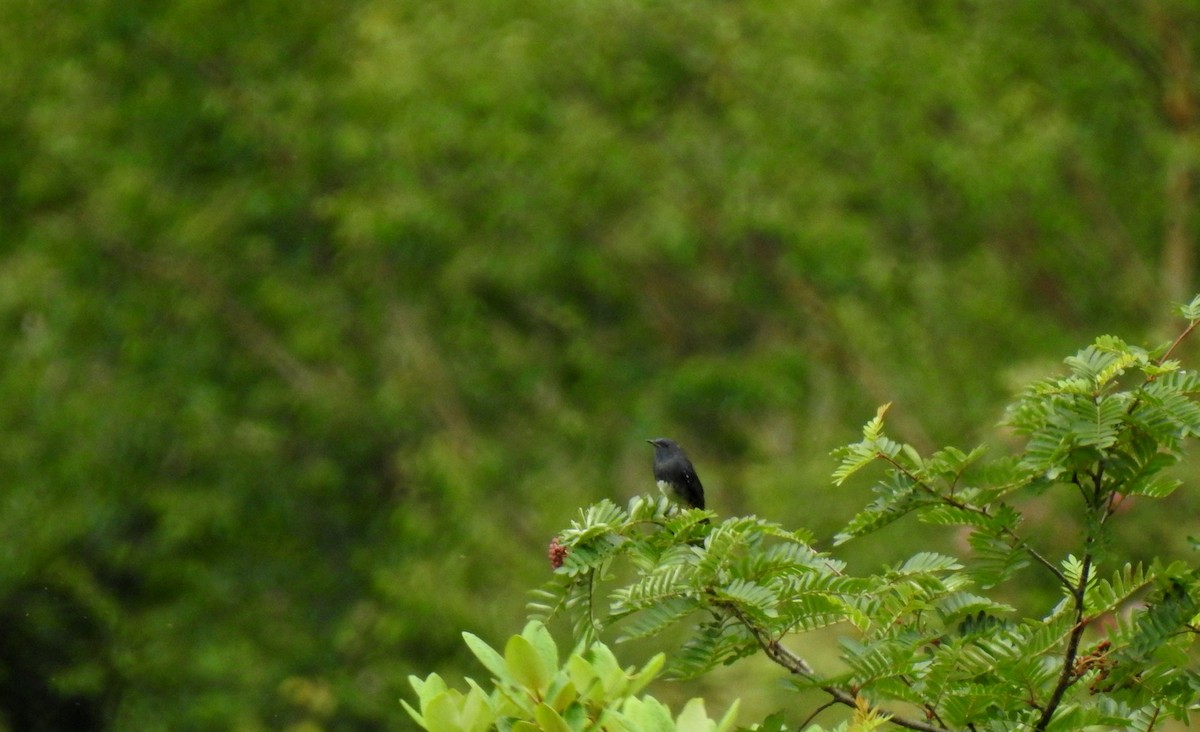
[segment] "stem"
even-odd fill
[[[769,658],[792,673],[810,679],[816,679],[816,672],[808,662],[785,647],[771,636],[766,630],[758,626],[736,606],[726,604],[722,606],[727,610],[753,634],[760,647]],[[891,724],[920,732],[948,732],[947,728],[887,713]],[[819,687],[833,698],[831,703],[838,703],[852,707],[856,706],[857,695],[845,689],[831,685]]]
[[[1087,625],[1084,619],[1085,608],[1084,597],[1090,574],[1092,562],[1092,552],[1088,551],[1084,556],[1078,585],[1072,589],[1076,607],[1075,618],[1076,622],[1069,637],[1061,671],[1057,682],[1035,728],[1035,732],[1044,732],[1052,719],[1066,692],[1074,680],[1074,669],[1081,639]]]
[[[1092,495],[1090,501],[1082,482],[1076,474],[1072,481],[1079,488],[1088,506],[1090,514],[1096,518],[1095,527],[1085,539],[1085,550],[1078,582],[1071,590],[1075,605],[1075,622],[1069,637],[1063,659],[1063,665],[1057,682],[1035,728],[1035,732],[1044,732],[1066,693],[1075,680],[1075,665],[1081,639],[1090,620],[1085,620],[1086,607],[1085,598],[1094,559],[1093,551],[1097,538],[1095,532],[1100,531],[1111,514],[1108,501],[1104,501],[1104,468],[1102,464],[1092,475]]]
[[[838,703],[836,700],[832,700],[819,706],[806,718],[799,724],[798,729],[806,729],[813,719],[823,711]]]
[[[946,504],[961,510],[978,514],[987,518],[993,518],[992,514],[985,508],[971,505],[963,502],[951,496],[943,496],[894,459],[882,453],[877,453],[877,457],[888,463],[896,470],[912,481],[914,486],[939,499]],[[1005,527],[1002,532],[1013,540],[1013,549],[1019,548],[1025,551],[1054,575],[1065,588],[1071,590],[1071,584],[1063,572],[1053,563],[1038,552],[1014,531]]]
[[[1022,539],[1010,530],[1006,530],[1007,534],[1017,541],[1017,546],[1027,552],[1038,562],[1048,569],[1066,587],[1070,588],[1070,584],[1068,579],[1064,573],[1053,563],[1030,546],[1026,541]]]
[[[1188,326],[1175,340],[1168,349],[1155,363],[1158,365],[1165,363],[1172,353],[1180,344],[1200,323],[1200,321],[1191,321]],[[1154,380],[1151,376],[1148,380]]]
[[[1153,728],[1156,726],[1160,712],[1161,712],[1161,707],[1156,706],[1152,717],[1145,731],[1146,732],[1152,732]]]

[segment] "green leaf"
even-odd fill
[[[571,681],[581,696],[592,701],[604,701],[604,687],[600,680],[599,674],[591,662],[580,653],[570,655],[566,663],[566,669]]]
[[[655,635],[692,613],[701,606],[698,599],[689,597],[671,597],[645,608],[622,625],[618,642],[626,642]]]
[[[1196,295],[1189,303],[1178,306],[1178,312],[1182,317],[1194,323],[1200,320],[1200,295]]]
[[[1076,418],[1072,426],[1075,434],[1073,442],[1077,445],[1106,449],[1115,444],[1128,404],[1128,400],[1115,397],[1101,398],[1093,402],[1077,401],[1072,404],[1072,411]]]
[[[437,673],[431,673],[427,678],[423,680],[414,675],[410,675],[408,678],[410,684],[416,692],[420,701],[422,704],[433,697],[447,690],[447,686],[442,678]]]
[[[534,715],[539,727],[542,732],[573,732],[569,724],[553,709],[545,703],[540,703],[534,709]]]
[[[771,589],[746,580],[734,579],[726,585],[715,589],[717,596],[734,603],[744,608],[765,612],[769,610],[777,601],[776,595]]]
[[[740,705],[740,699],[735,699],[726,712],[718,722],[716,726],[715,732],[727,732],[732,729],[736,722]]]
[[[550,675],[550,669],[545,666],[536,647],[525,636],[516,635],[511,637],[506,645],[505,654],[506,665],[510,675],[518,685],[537,692],[539,696],[543,695],[549,685]]]
[[[423,719],[425,728],[430,732],[462,732],[462,726],[460,722],[458,707],[450,691],[446,691],[436,695],[430,699],[428,704],[423,706]]]
[[[586,651],[585,655],[604,690],[605,694],[611,697],[623,692],[627,683],[627,676],[613,653],[607,646],[598,643],[593,645]]]
[[[901,450],[900,446],[883,437],[884,416],[891,403],[878,407],[876,416],[863,427],[863,441],[834,450],[834,455],[840,459],[840,463],[833,475],[834,485],[840,485],[852,475],[877,459],[880,454],[893,456]]]
[[[675,725],[668,707],[650,696],[643,699],[633,698],[627,699],[622,710],[623,714],[633,723],[633,729],[643,732],[675,732]]]
[[[656,678],[663,668],[666,661],[666,656],[660,652],[654,656],[637,672],[629,678],[625,693],[631,695],[638,693],[647,685]]]
[[[965,592],[955,592],[938,600],[936,606],[944,624],[952,624],[968,616],[982,613],[989,616],[1015,612],[1015,607],[981,596]]]
[[[419,711],[410,705],[407,700],[401,698],[400,702],[402,706],[414,721],[423,728],[426,728],[424,718]]]
[[[687,702],[675,721],[675,729],[679,732],[714,732],[716,726],[706,712],[704,701],[698,698],[693,698]]]
[[[934,504],[935,499],[925,496],[918,496],[914,491],[879,498],[857,514],[834,538],[834,546],[839,546],[854,538],[872,533],[898,520],[914,510]]]
[[[1059,562],[1064,575],[1073,587],[1077,587],[1081,581],[1084,568],[1083,562],[1073,555],[1069,555]]]
[[[963,567],[956,558],[932,552],[919,552],[911,557],[893,571],[900,575],[906,575],[957,570]]]
[[[557,647],[553,638],[543,623],[536,621],[529,621],[520,635],[527,639],[537,652],[540,659],[541,666],[546,669],[557,669],[559,664]]]
[[[510,675],[504,657],[488,645],[480,638],[468,632],[464,632],[462,635],[472,653],[497,680],[510,683],[514,681]]]
[[[1010,578],[1018,571],[1028,565],[1030,561],[1029,556],[1022,548],[1013,546],[992,532],[979,530],[971,533],[967,539],[973,551],[973,560],[968,570],[976,582],[985,589],[998,585]]]

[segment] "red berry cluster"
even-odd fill
[[[548,558],[553,569],[557,569],[562,566],[568,553],[568,548],[559,543],[559,537],[554,537],[548,547]]]

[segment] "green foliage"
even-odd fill
[[[1194,97],[1197,5],[1187,0],[1135,3],[933,0],[888,3],[677,0],[238,2],[231,0],[0,0],[0,468],[0,727],[75,729],[376,729],[390,726],[408,673],[435,665],[449,676],[472,663],[457,630],[499,638],[522,612],[517,587],[541,582],[540,539],[565,523],[574,507],[607,496],[620,505],[647,480],[643,438],[670,433],[694,451],[721,515],[753,513],[825,534],[860,502],[854,490],[821,493],[829,455],[873,404],[895,400],[889,428],[927,454],[930,444],[984,441],[1012,381],[1094,331],[1155,333],[1164,303],[1193,270],[1161,247],[1195,209],[1194,131],[1174,128],[1169,101]],[[1144,561],[1188,493],[1180,490],[1117,537]],[[996,580],[1019,572],[1029,553],[977,535]],[[839,617],[816,590],[794,620],[814,628]],[[921,520],[984,521],[950,507],[922,507]],[[1141,491],[1161,496],[1171,480],[1151,462]],[[879,555],[867,542],[844,547],[852,566]],[[912,553],[920,534],[898,539]]]
[[[988,461],[983,450],[946,448],[927,456],[886,436],[883,407],[865,427],[859,442],[840,449],[834,485],[879,466],[874,501],[837,535],[836,545],[872,533],[909,514],[928,524],[962,527],[971,550],[960,557],[924,550],[866,577],[849,576],[842,561],[810,547],[811,536],[753,516],[721,519],[706,511],[673,512],[665,503],[635,497],[624,510],[607,501],[585,510],[558,539],[568,558],[530,606],[537,618],[574,613],[582,636],[591,638],[613,626],[619,641],[647,638],[684,622],[693,628],[665,667],[670,676],[696,676],[760,651],[790,673],[795,688],[819,690],[856,711],[848,729],[868,729],[872,719],[920,730],[1001,730],[1152,729],[1159,719],[1188,720],[1200,681],[1194,648],[1200,611],[1200,568],[1185,562],[1128,563],[1113,555],[1109,533],[1125,501],[1166,498],[1179,484],[1161,474],[1180,459],[1189,438],[1200,435],[1200,379],[1170,357],[1183,338],[1200,323],[1200,296],[1183,310],[1190,322],[1180,338],[1151,352],[1106,335],[1065,361],[1068,374],[1034,382],[1009,409],[1005,422],[1025,443],[1015,456]],[[1022,499],[1054,492],[1075,495],[1081,533],[1075,553],[1053,561],[1022,529]],[[1028,617],[987,591],[1028,572],[1041,572],[1059,585],[1059,601]],[[839,623],[841,671],[823,672],[796,650],[806,633]],[[900,705],[921,711],[914,717],[873,711]],[[634,578],[623,581],[617,565],[632,569]]]
[[[637,696],[662,668],[664,657],[657,654],[640,669],[622,669],[608,647],[598,642],[580,647],[561,663],[555,643],[542,624],[532,620],[519,635],[511,636],[502,655],[472,634],[463,634],[472,652],[492,676],[490,692],[468,678],[469,691],[465,694],[447,686],[441,677],[433,673],[423,680],[414,676],[408,679],[417,695],[418,709],[402,701],[404,707],[421,728],[433,732],[483,732],[494,729],[516,732],[649,732],[725,732],[734,726],[738,707],[735,703],[718,722],[707,717],[702,699],[689,700],[677,717],[663,704],[650,696]]]

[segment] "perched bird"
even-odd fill
[[[686,507],[704,509],[705,503],[702,484],[691,462],[681,447],[672,440],[664,438],[646,440],[655,448],[653,472],[659,488],[665,496]]]

